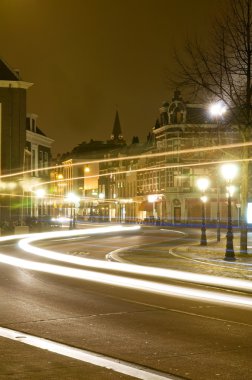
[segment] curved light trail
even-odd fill
[[[12,236],[0,238],[0,242],[21,238],[18,244],[20,248],[31,254],[44,257],[62,262],[93,268],[102,269],[133,274],[153,276],[165,279],[170,279],[221,287],[226,287],[247,292],[252,290],[252,285],[250,281],[228,278],[196,274],[192,273],[163,269],[155,267],[143,267],[138,265],[107,262],[71,256],[61,253],[36,247],[30,244],[37,241],[41,241],[46,239],[84,235],[90,235],[114,232],[134,231],[140,228],[139,226],[124,227],[120,225],[117,226],[93,228],[82,230],[74,230],[55,232],[43,233],[31,235]],[[51,264],[39,263],[28,260],[20,259],[6,255],[0,253],[0,262],[11,265],[31,270],[69,277],[117,286],[145,291],[158,294],[183,297],[207,301],[221,302],[234,305],[252,307],[252,298],[248,296],[241,296],[215,291],[205,291],[187,287],[164,284],[159,282],[137,279],[82,269]]]
[[[249,281],[215,276],[205,275],[187,272],[165,269],[154,267],[147,267],[138,265],[112,262],[94,260],[94,259],[72,256],[62,253],[36,247],[30,244],[42,240],[60,237],[97,234],[109,232],[118,232],[139,230],[140,226],[123,227],[121,226],[113,226],[111,227],[106,227],[86,229],[82,231],[81,230],[53,232],[38,234],[30,237],[24,236],[26,237],[18,242],[20,248],[29,253],[39,256],[59,261],[83,266],[93,268],[112,270],[126,273],[146,275],[169,279],[184,281],[188,282],[221,287],[227,287],[235,290],[248,291],[252,291],[252,283]]]
[[[227,294],[219,292],[207,291],[179,286],[170,285],[149,281],[136,279],[87,270],[61,266],[52,264],[39,263],[27,260],[15,258],[0,253],[0,262],[21,268],[56,275],[73,278],[116,286],[148,292],[162,295],[166,295],[200,300],[201,301],[211,301],[243,306],[252,307],[252,298],[243,296]]]

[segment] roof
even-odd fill
[[[3,61],[4,60],[0,58],[0,80],[13,81],[20,81],[19,74],[9,67],[8,64]]]
[[[40,128],[36,127],[36,133],[44,136],[47,137],[46,135]]]
[[[119,140],[120,138],[121,135],[122,137],[122,132],[120,123],[118,111],[116,111],[116,112],[113,128],[112,134],[115,140]]]

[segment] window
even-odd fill
[[[36,132],[36,123],[35,119],[31,119],[31,128],[32,132]]]
[[[49,164],[48,153],[49,152],[44,152],[44,167],[47,168]],[[47,169],[43,172],[46,174],[48,174],[48,169]]]
[[[39,168],[42,168],[43,166],[43,151],[39,151]]]
[[[31,162],[32,170],[36,169],[36,153],[35,149],[32,149],[31,154],[32,152],[31,158]],[[35,176],[35,172],[33,172],[32,175]]]

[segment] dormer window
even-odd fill
[[[29,130],[34,133],[37,133],[37,115],[35,114],[28,114],[27,117],[27,124],[28,130]]]
[[[32,132],[36,132],[36,123],[35,119],[31,119],[32,128]]]
[[[186,119],[186,108],[183,102],[177,101],[173,101],[169,107],[169,122],[172,124],[178,124],[185,123]]]

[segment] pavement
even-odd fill
[[[224,260],[226,248],[226,234],[222,231],[220,243],[216,241],[216,237],[213,233],[209,235],[207,246],[200,246],[199,241],[191,240],[188,243],[171,248],[169,241],[158,244],[153,244],[131,248],[123,250],[121,249],[110,253],[108,258],[112,261],[116,261],[141,265],[153,266],[170,269],[219,276],[237,278],[241,279],[252,280],[252,233],[248,233],[248,254],[239,254],[239,234],[235,232],[233,241],[235,256],[235,261],[228,261]]]

